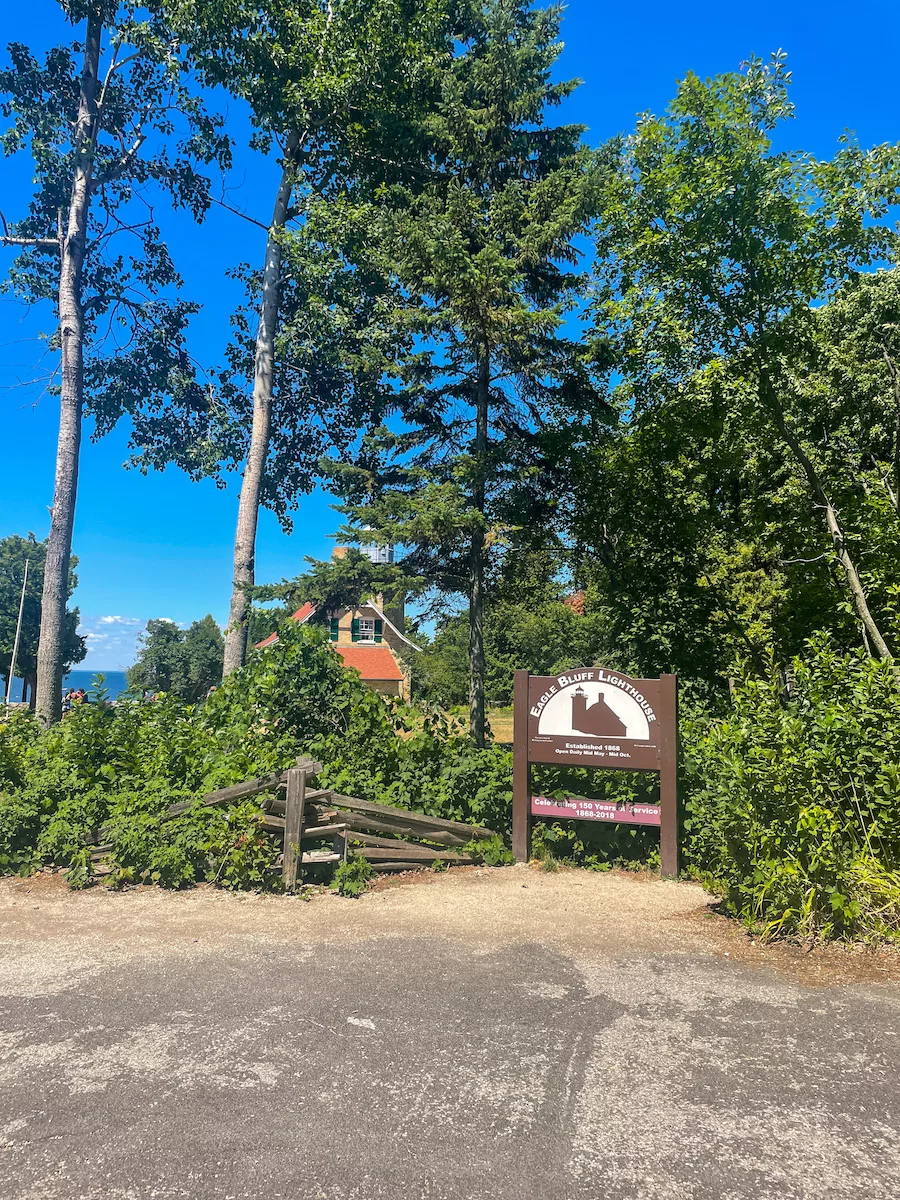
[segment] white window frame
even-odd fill
[[[374,644],[376,640],[376,622],[374,618],[359,618],[358,639],[360,643]]]

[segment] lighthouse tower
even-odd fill
[[[586,694],[580,686],[573,692],[572,703],[572,726],[573,730],[583,730],[585,726],[585,716],[587,707],[586,698]]]
[[[385,615],[401,633],[405,632],[405,598],[402,594],[389,598],[380,593],[375,598],[375,602]],[[370,544],[362,547],[362,551],[374,565],[391,564],[395,561],[394,546],[382,546]]]

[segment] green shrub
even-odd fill
[[[900,934],[900,690],[891,665],[838,654],[823,640],[811,645],[808,659],[794,661],[789,696],[779,679],[743,681],[736,690],[733,715],[713,721],[693,720],[682,728],[688,796],[687,826],[690,860],[696,873],[724,895],[727,909],[764,935],[793,935],[808,938],[897,938]]]
[[[45,862],[67,868],[72,886],[85,886],[93,877],[90,836],[102,825],[112,885],[146,881],[178,888],[208,879],[227,887],[278,887],[277,843],[259,828],[257,801],[225,811],[194,806],[176,820],[163,819],[171,803],[292,765],[299,755],[311,755],[324,764],[318,783],[362,798],[498,828],[508,825],[511,796],[511,755],[495,748],[478,750],[436,713],[416,711],[400,701],[386,702],[343,665],[320,631],[288,624],[276,646],[255,656],[244,670],[233,673],[199,711],[169,696],[147,703],[136,698],[78,706],[58,725],[43,733],[32,716],[15,714],[0,731],[0,872],[29,871]]]
[[[11,796],[0,793],[0,874],[29,874],[40,866],[41,860],[37,846],[41,823],[42,811],[40,803],[31,797]]]
[[[357,898],[367,890],[370,881],[375,873],[371,865],[366,859],[359,856],[350,856],[336,868],[333,884],[333,889],[340,895],[351,898]]]
[[[490,866],[499,866],[512,864],[515,860],[514,856],[500,835],[496,834],[490,838],[482,838],[471,841],[464,848],[464,853],[472,857],[475,861]]]

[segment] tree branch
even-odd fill
[[[7,246],[19,246],[29,248],[53,249],[58,251],[59,245],[56,239],[45,239],[27,238],[4,235],[0,237],[0,244]]]
[[[27,238],[14,235],[10,235],[8,224],[2,211],[0,211],[0,224],[2,224],[3,232],[0,236],[0,244],[7,246],[17,246],[59,250],[59,244],[56,239],[48,238]]]
[[[262,222],[240,211],[223,200],[215,198],[214,196],[209,196],[210,202],[218,205],[235,215],[236,215],[262,229],[268,232],[269,226]]]
[[[131,147],[123,153],[117,165],[97,178],[94,187],[99,188],[121,177],[127,170],[146,138],[146,134],[140,133],[135,139]]]

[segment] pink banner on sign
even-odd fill
[[[534,816],[543,817],[615,822],[642,825],[661,826],[660,807],[655,805],[641,804],[618,805],[611,803],[579,798],[569,798],[558,800],[533,795],[531,803],[531,811]]]

